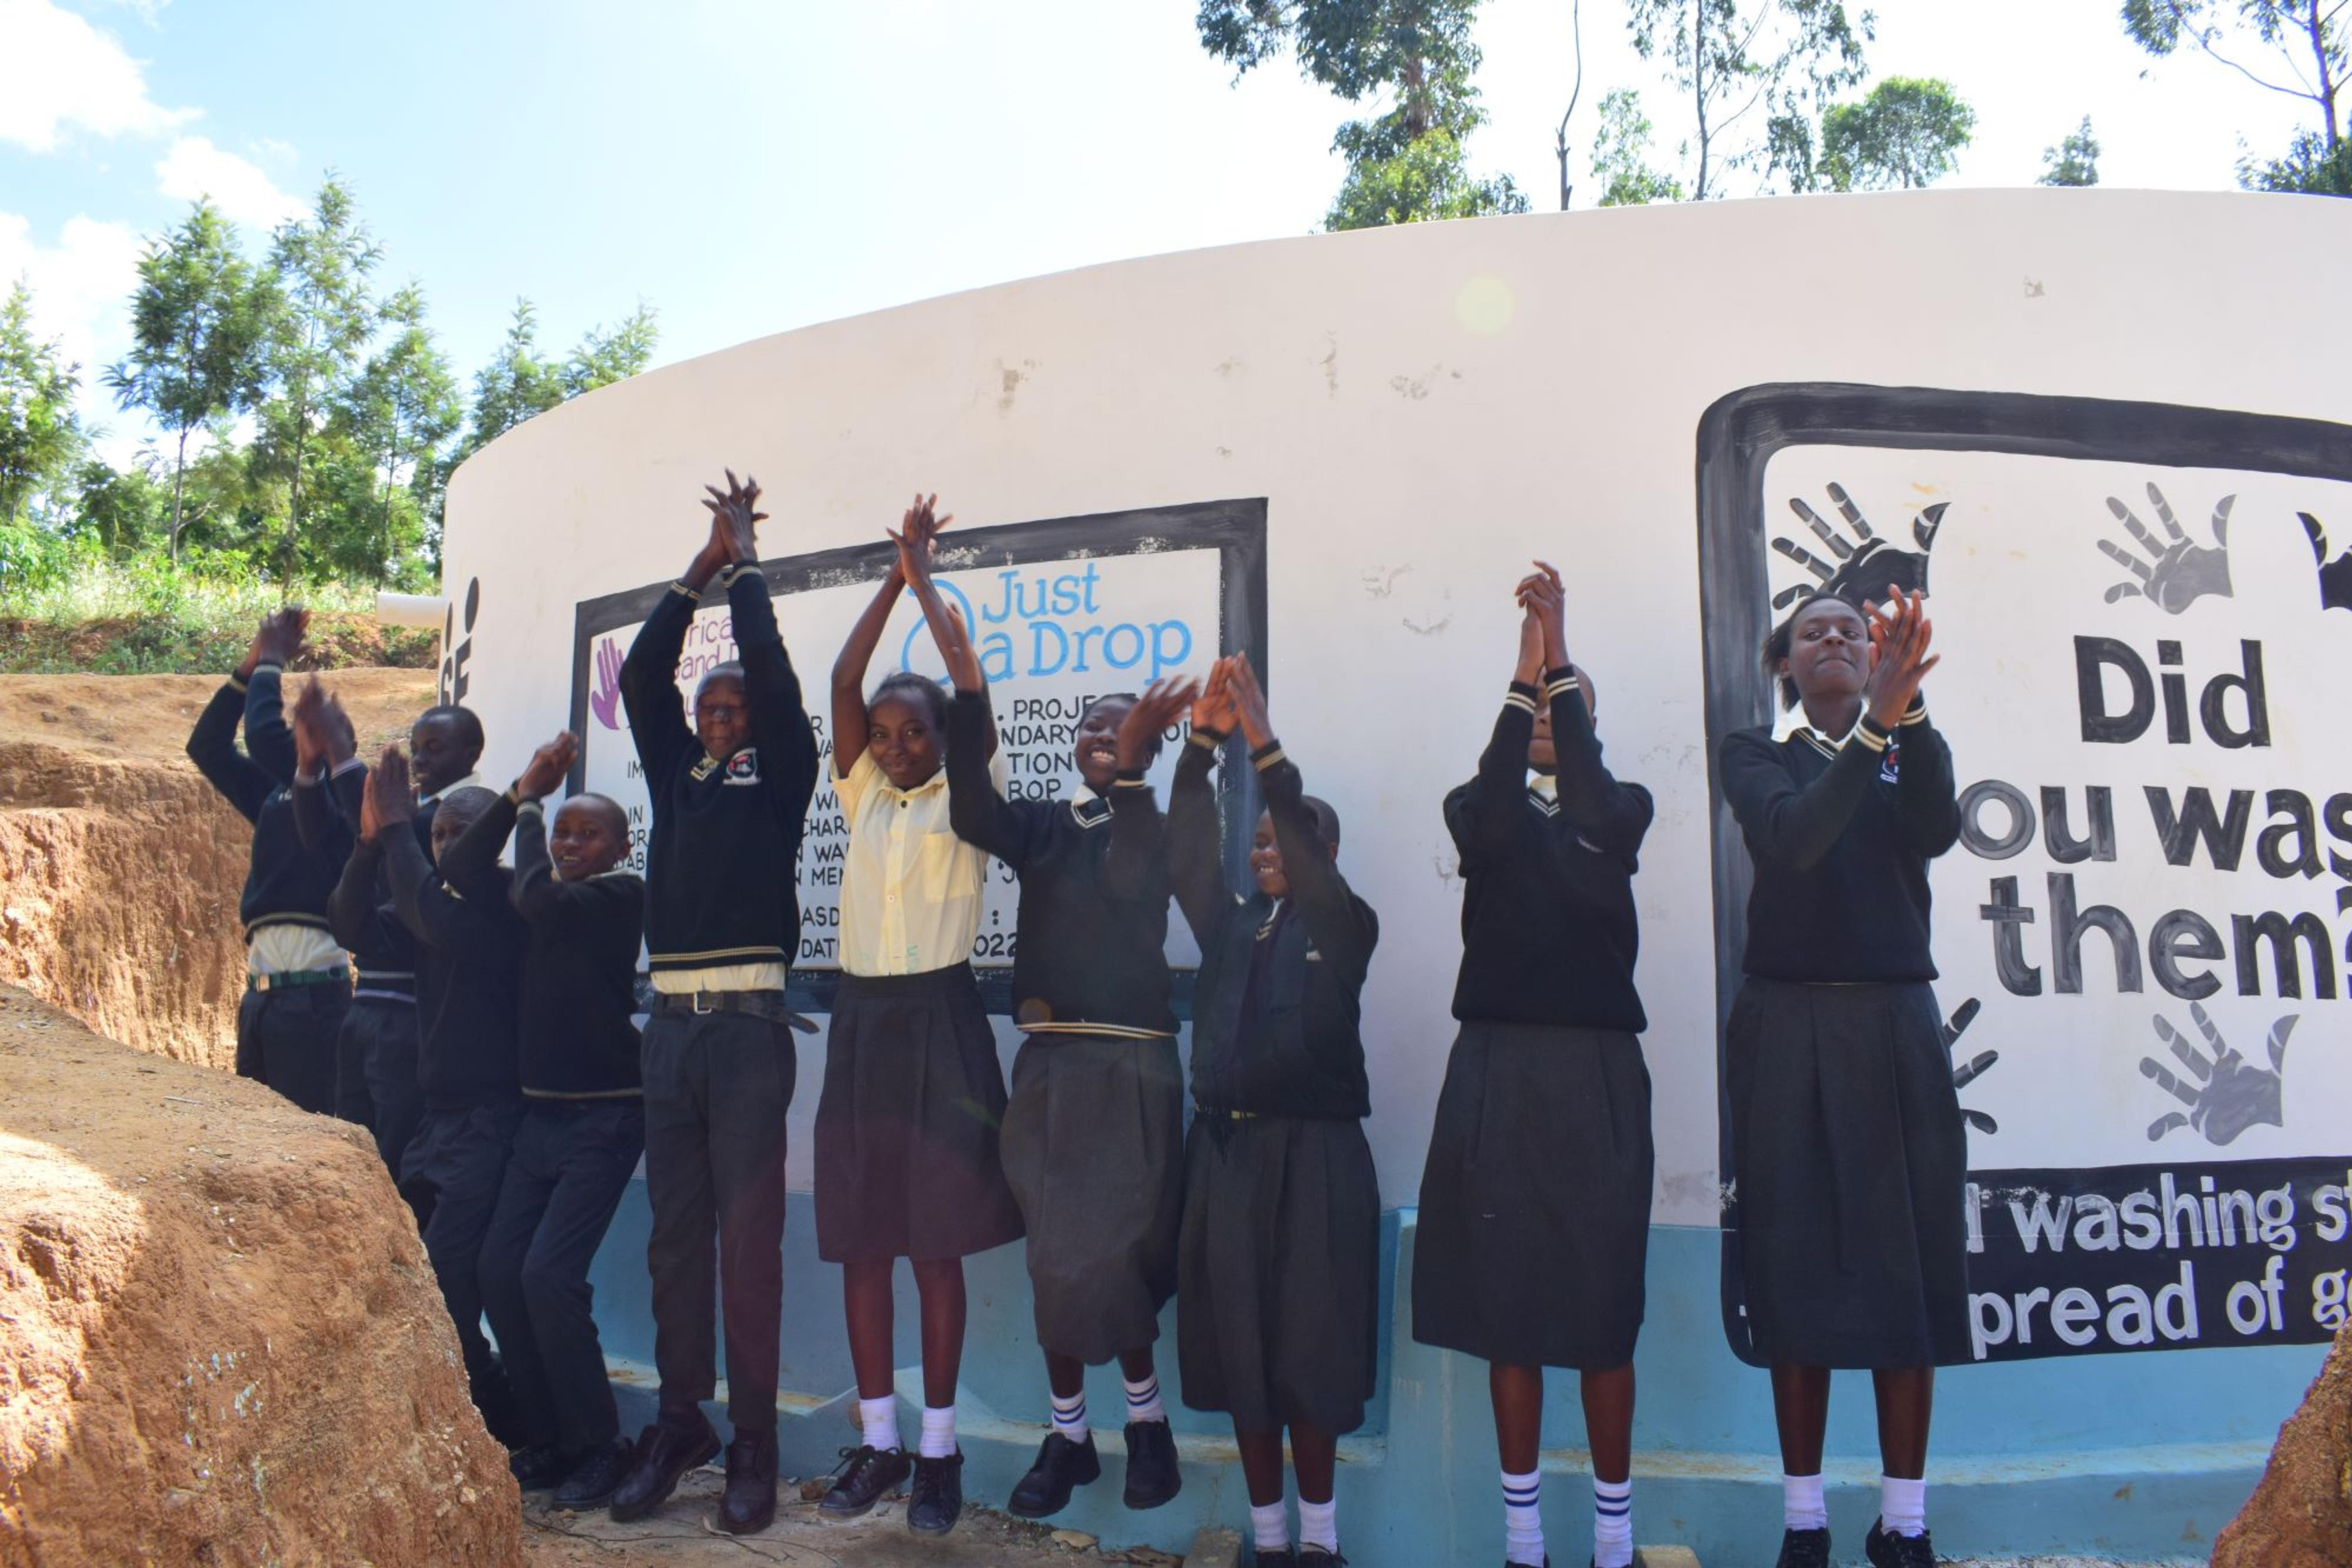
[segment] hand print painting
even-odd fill
[[[2352,731],[2343,721],[2342,673],[2352,662],[2352,595],[2327,524],[2352,513],[2352,427],[2224,411],[2081,399],[1817,385],[1756,387],[1717,402],[1700,426],[1699,499],[1710,735],[1783,717],[1755,661],[1764,631],[1809,594],[1883,604],[1894,591],[1925,590],[1944,664],[1922,689],[1956,760],[1960,842],[1933,864],[1935,982],[1969,1137],[1968,1232],[1971,1349],[1976,1360],[2321,1340],[2345,1322],[2352,1222]],[[1717,788],[1715,866],[1719,991],[1737,988],[1749,874]],[[1725,1323],[1735,1351],[1748,1352],[1739,1279],[1738,1173],[1727,1140]]]

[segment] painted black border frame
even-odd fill
[[[1751,871],[1738,829],[1723,795],[1717,748],[1727,734],[1774,720],[1772,693],[1757,658],[1770,624],[1764,472],[1772,456],[1789,446],[1828,446],[1972,451],[2184,468],[2218,468],[2352,482],[2352,426],[2301,418],[2116,400],[1831,383],[1756,384],[1727,395],[1706,408],[1698,425],[1696,475],[1716,949],[1718,1156],[1723,1183],[1721,1303],[1725,1332],[1735,1355],[1759,1366],[1744,1318],[1735,1174],[1723,1062],[1723,1033],[1739,982]]]
[[[1245,650],[1271,692],[1265,550],[1267,499],[1260,496],[953,530],[941,537],[941,566],[956,572],[1213,548],[1219,552],[1218,655]],[[772,595],[879,582],[895,560],[895,546],[879,541],[760,562]],[[665,581],[583,601],[575,608],[571,729],[585,735],[593,639],[613,628],[644,621],[670,584]],[[1227,879],[1237,883],[1246,875],[1250,834],[1259,807],[1244,744],[1235,736],[1218,772],[1223,853]],[[793,968],[790,999],[802,1011],[829,1011],[838,973]],[[982,1000],[992,1013],[1010,1013],[1011,965],[978,967]],[[1178,970],[1176,989],[1179,1015],[1188,1016],[1193,971]],[[583,788],[584,760],[573,769],[571,788]],[[834,650],[814,650],[829,670]],[[806,689],[810,672],[797,663]]]

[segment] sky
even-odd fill
[[[120,463],[146,432],[99,386],[97,371],[127,349],[127,300],[142,244],[206,193],[240,226],[253,255],[332,170],[350,185],[383,253],[380,285],[421,280],[445,347],[467,380],[497,344],[518,295],[535,301],[543,347],[560,349],[645,300],[659,311],[662,364],[783,330],[939,294],[1121,258],[1306,233],[1317,227],[1343,172],[1328,143],[1350,109],[1278,60],[1239,81],[1198,47],[1192,0],[0,0],[0,281],[29,279],[40,328],[84,367],[85,414]],[[1878,0],[1872,75],[1939,75],[1978,109],[1978,132],[1948,185],[2028,184],[2047,148],[2091,115],[2106,185],[2226,188],[2242,148],[2277,151],[2305,109],[2200,57],[2153,61],[2123,37],[2116,0]],[[1539,209],[1558,205],[1554,134],[1575,79],[1571,12],[1580,14],[1584,87],[1570,131],[1580,206],[1593,199],[1589,142],[1599,97],[1615,86],[1641,89],[1666,159],[1682,135],[1678,100],[1630,45],[1622,0],[1485,0],[1478,82],[1492,117],[1471,148],[1478,171],[1509,173]]]

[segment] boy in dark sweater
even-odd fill
[[[1329,805],[1303,794],[1300,774],[1274,736],[1263,695],[1244,657],[1220,660],[1192,713],[1191,736],[1172,784],[1166,837],[1175,896],[1202,950],[1194,1011],[1192,1087],[1199,1110],[1188,1137],[1185,1205],[1180,1249],[1179,1356],[1186,1405],[1230,1414],[1241,1455],[1260,1564],[1332,1564],[1339,1557],[1334,1490],[1337,1438],[1360,1426],[1376,1376],[1380,1200],[1372,1161],[1360,1122],[1370,1106],[1360,1023],[1360,994],[1378,937],[1377,919],[1338,871],[1339,820]],[[1229,891],[1223,877],[1208,766],[1237,719],[1267,806],[1254,834],[1251,893]],[[1287,1428],[1299,1496],[1299,1550],[1293,1555],[1284,1504],[1284,1431]]]
[[[415,813],[405,759],[397,748],[386,747],[367,781],[357,843],[335,895],[345,906],[372,899],[380,872],[392,888],[392,901],[373,917],[377,928],[396,920],[416,941],[419,1024],[418,1070],[425,1116],[403,1159],[399,1186],[413,1204],[430,1204],[422,1238],[453,1321],[476,1403],[497,1436],[512,1439],[511,1398],[481,1327],[480,1255],[522,1110],[519,1076],[518,1021],[525,927],[509,903],[509,874],[499,865],[446,879],[428,863],[410,826]],[[497,797],[486,789],[467,785],[445,794],[433,820],[432,852],[440,858]]]
[[[297,829],[288,787],[295,778],[297,758],[293,734],[284,719],[280,685],[283,666],[299,650],[308,616],[292,605],[264,617],[243,663],[207,704],[189,736],[186,752],[210,784],[254,826],[249,871],[238,905],[248,952],[247,989],[238,1009],[236,1071],[265,1083],[307,1110],[331,1114],[335,1106],[336,1040],[352,994],[347,958],[329,927],[326,901],[335,884],[336,866],[328,855],[306,847]],[[241,720],[247,742],[242,752],[235,741]],[[347,725],[341,742],[351,749]]]
[[[709,486],[710,536],[638,632],[623,668],[621,688],[653,813],[646,866],[646,934],[656,1006],[645,1029],[643,1052],[651,1272],[660,1406],[611,1503],[615,1520],[643,1518],[667,1498],[684,1471],[716,1456],[719,1440],[699,1405],[716,1388],[714,1258],[721,1279],[731,1427],[719,1525],[739,1534],[764,1528],[774,1510],[786,1119],[797,1069],[783,986],[800,930],[794,863],[818,769],[818,749],[757,559],[758,485],[730,475],[726,492]],[[703,590],[715,578],[727,595],[740,661],[710,670],[697,690],[691,726],[676,680],[680,655]]]
[[[481,1294],[515,1400],[523,1445],[514,1469],[526,1490],[557,1484],[556,1506],[577,1509],[606,1505],[629,1461],[591,1309],[588,1270],[643,1151],[644,1125],[634,984],[644,919],[644,881],[619,865],[628,849],[628,823],[617,805],[601,795],[574,795],[547,822],[541,801],[562,784],[578,755],[577,739],[566,731],[538,750],[520,778],[440,858],[443,877],[462,884],[492,867],[510,831],[514,840],[513,906],[529,928],[520,979],[520,1079],[525,1107],[480,1258]]]

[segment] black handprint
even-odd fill
[[[1855,603],[1882,600],[1891,584],[1899,593],[1927,592],[1928,552],[1948,503],[1937,503],[1923,510],[1913,519],[1912,534],[1919,547],[1916,552],[1899,549],[1876,534],[1841,484],[1831,482],[1826,492],[1853,537],[1852,544],[1802,498],[1790,498],[1790,508],[1838,562],[1835,567],[1786,536],[1774,537],[1771,547],[1811,574],[1815,583],[1792,584],[1773,596],[1773,609],[1782,611],[1810,593],[1829,593]]]
[[[2167,532],[2160,542],[2120,499],[2110,496],[2107,507],[2150,559],[2145,563],[2107,540],[2096,541],[2098,550],[2134,574],[2135,580],[2116,584],[2106,591],[2105,600],[2112,604],[2128,597],[2144,596],[2169,614],[2179,615],[2199,596],[2232,596],[2227,552],[2227,527],[2235,495],[2224,496],[2216,505],[2211,522],[2214,547],[2192,544],[2157,484],[2147,485],[2147,498]]]
[[[2317,565],[2322,608],[2334,607],[2352,609],[2352,549],[2348,549],[2331,562],[2326,559],[2327,540],[2324,527],[2313,513],[2297,513],[2303,523]]]
[[[2186,1114],[2176,1110],[2156,1120],[2147,1130],[2152,1142],[2180,1127],[2193,1128],[2216,1146],[2227,1145],[2252,1124],[2282,1126],[2282,1077],[2284,1051],[2298,1016],[2283,1016],[2270,1028],[2268,1042],[2271,1068],[2266,1070],[2253,1065],[2223,1041],[2201,1005],[2191,1003],[2191,1017],[2214,1055],[2210,1061],[2160,1014],[2153,1021],[2158,1035],[2200,1084],[2193,1089],[2153,1058],[2142,1058],[2140,1072],[2190,1108]]]
[[[1940,1028],[1943,1045],[1949,1056],[1959,1037],[1974,1020],[1980,1009],[1979,1001],[1972,998],[1964,1002]],[[1997,1050],[1986,1050],[1966,1062],[1955,1065],[1952,1075],[1953,1086],[1956,1091],[1966,1087],[1995,1065],[2000,1058]],[[1961,1114],[1969,1126],[1989,1135],[1999,1132],[1997,1121],[1987,1113],[1963,1108]]]

